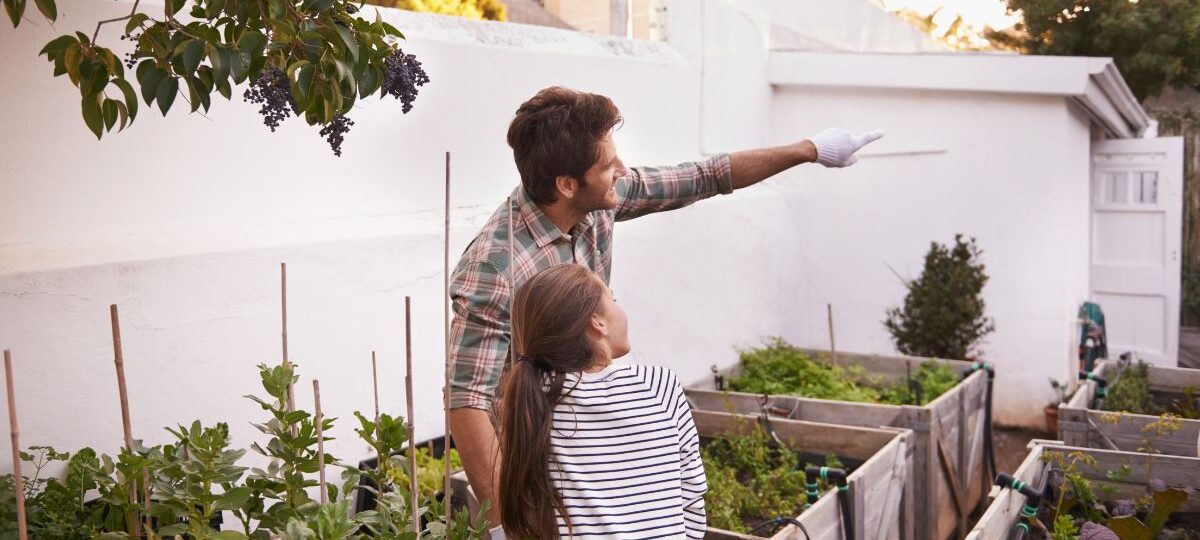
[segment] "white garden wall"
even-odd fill
[[[453,151],[452,261],[518,180],[503,134],[515,108],[538,89],[557,83],[613,97],[626,117],[616,141],[626,163],[654,165],[696,159],[707,153],[796,140],[829,125],[890,131],[880,149],[938,151],[908,157],[866,158],[856,168],[832,172],[811,165],[737,194],[618,226],[613,287],[631,316],[634,361],[669,365],[687,381],[703,378],[712,363],[731,364],[738,348],[775,334],[815,347],[825,344],[824,305],[833,302],[840,348],[892,352],[882,321],[884,309],[900,302],[904,290],[889,269],[914,277],[930,240],[948,241],[957,230],[978,236],[993,278],[986,295],[999,329],[984,351],[1001,367],[1000,421],[1036,423],[1046,376],[1063,374],[1074,307],[1087,295],[1087,123],[1060,98],[990,94],[861,91],[769,86],[762,11],[728,23],[739,12],[723,1],[670,3],[670,44],[629,41],[540,28],[386,11],[384,16],[410,36],[404,50],[417,54],[432,78],[408,116],[396,102],[360,101],[342,158],[335,158],[313,128],[294,120],[272,135],[247,103],[217,100],[208,115],[187,115],[182,99],[167,119],[146,108],[128,131],[96,142],[78,117],[76,91],[35,54],[51,37],[127,11],[129,2],[73,1],[53,29],[34,20],[0,34],[0,46],[12,56],[0,69],[0,201],[0,347],[13,350],[23,443],[114,450],[121,441],[107,305],[120,304],[135,434],[150,441],[166,440],[161,426],[193,419],[230,422],[238,443],[249,443],[262,411],[240,396],[258,391],[255,364],[279,360],[278,262],[289,262],[290,352],[302,375],[299,404],[311,404],[311,378],[320,377],[326,414],[342,418],[329,451],[346,460],[367,455],[350,430],[351,410],[370,411],[370,350],[380,351],[383,409],[402,415],[403,297],[413,296],[418,439],[442,434],[442,152]],[[911,36],[902,35],[878,48],[909,52]]]

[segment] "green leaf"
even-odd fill
[[[116,124],[119,115],[118,113],[118,109],[114,100],[105,99],[102,106],[103,118],[106,131],[111,131]]]
[[[100,65],[93,65],[92,70],[89,74],[84,75],[80,85],[81,93],[86,96],[90,96],[100,94],[108,84],[109,78],[109,74],[108,69]]]
[[[125,33],[130,34],[134,30],[142,25],[145,21],[149,19],[149,16],[143,13],[138,12],[133,14],[125,26]]]
[[[334,24],[335,27],[343,42],[346,46],[351,59],[356,61],[359,53],[358,45],[349,29],[340,24]]]
[[[4,8],[10,19],[14,28],[18,27],[24,12],[26,4],[25,0],[3,0]]]
[[[1151,532],[1155,534],[1163,528],[1171,514],[1178,510],[1188,496],[1187,492],[1177,488],[1170,488],[1163,491],[1157,491],[1152,494],[1153,502],[1153,508],[1147,518],[1148,522],[1147,525]]]
[[[233,510],[243,507],[254,492],[251,488],[243,486],[239,486],[226,491],[216,503],[218,509],[227,510]]]
[[[53,57],[61,54],[71,43],[77,43],[77,39],[72,35],[63,35],[49,42],[43,47],[39,53],[39,55],[48,55],[48,57]]]
[[[193,39],[186,42],[182,56],[182,64],[184,72],[182,75],[187,76],[194,73],[203,57],[204,53],[204,41]]]
[[[1122,516],[1109,519],[1107,525],[1109,529],[1116,533],[1121,540],[1152,540],[1153,536],[1148,528],[1139,520],[1133,516]]]
[[[225,4],[225,0],[208,0],[207,4],[205,7],[205,14],[207,19],[214,19],[220,14],[223,9]]]
[[[168,537],[177,535],[181,535],[188,532],[188,525],[183,523],[179,523],[162,527],[157,530],[157,534],[162,537]]]
[[[209,53],[209,59],[214,71],[214,81],[222,81],[229,78],[231,65],[231,52],[227,49],[222,47],[218,47]]]
[[[129,82],[122,78],[113,79],[112,83],[122,91],[125,105],[130,119],[136,118],[138,107],[137,95]],[[121,123],[124,127],[124,122]]]
[[[170,108],[175,98],[178,91],[178,79],[172,76],[167,76],[160,81],[156,93],[156,98],[163,116],[165,116]]]
[[[265,35],[256,30],[250,30],[243,33],[239,38],[237,44],[238,48],[241,52],[253,56],[260,55],[263,47],[265,47],[268,41]]]
[[[185,5],[187,0],[167,0],[166,4],[170,11],[171,15],[177,14]]]
[[[126,106],[123,102],[115,100],[109,100],[114,103],[118,109],[119,117],[119,131],[123,131],[128,124],[129,116],[128,108]],[[136,103],[136,99],[135,101],[132,103]]]
[[[102,112],[96,95],[91,95],[82,97],[82,114],[86,125],[99,140],[101,138],[103,127],[103,123]]]
[[[141,94],[146,104],[149,105],[154,101],[158,88],[163,79],[168,77],[168,73],[156,66],[153,60],[146,60],[138,67],[138,79],[141,89]]]
[[[37,6],[39,10],[50,22],[54,22],[57,17],[57,9],[54,0],[35,0]]]
[[[219,80],[215,82],[215,88],[221,95],[227,99],[231,99],[231,88],[227,80]]]

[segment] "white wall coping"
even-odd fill
[[[823,53],[777,50],[770,54],[768,80],[774,86],[806,86],[1005,93],[1035,95],[1050,95],[1072,98],[1080,102],[1111,137],[1138,137],[1149,125],[1149,118],[1129,89],[1111,58],[1046,56],[1027,56],[991,53],[925,53],[921,54],[857,53]]]

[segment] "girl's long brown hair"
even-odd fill
[[[551,437],[554,407],[564,396],[563,387],[566,373],[582,372],[592,364],[593,348],[587,337],[587,331],[593,314],[597,312],[606,287],[592,271],[580,265],[564,264],[540,272],[523,285],[516,294],[512,316],[512,350],[515,360],[503,386],[500,410],[500,498],[501,521],[507,537],[515,539],[559,540],[556,512],[570,524],[562,497],[550,478]]]

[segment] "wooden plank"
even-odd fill
[[[875,427],[882,426],[904,427],[902,416],[907,406],[851,402],[775,395],[769,396],[765,405],[769,413],[775,416],[817,422]],[[758,415],[763,409],[762,395],[756,394],[687,388],[685,394],[694,409]]]
[[[1133,414],[1122,414],[1115,424],[1104,418],[1113,414],[1103,411],[1087,410],[1086,418],[1091,434],[1087,446],[1103,446],[1107,448],[1110,444],[1119,450],[1137,452],[1143,445],[1143,427],[1160,419],[1156,416]],[[1198,451],[1197,440],[1200,435],[1200,420],[1185,420],[1181,421],[1181,429],[1174,433],[1158,437],[1153,446],[1162,453],[1177,456],[1195,457]]]
[[[1009,536],[1011,528],[1019,516],[1021,508],[1024,504],[1025,500],[1024,496],[1009,489],[1001,489],[992,503],[977,522],[973,529],[966,536],[966,540],[1006,540]],[[1027,483],[1036,483],[1046,465],[1040,459],[1043,446],[1031,442],[1031,450],[1013,476]]]
[[[772,424],[775,432],[782,439],[796,442],[799,448],[835,453],[841,456],[865,461],[871,457],[891,439],[896,436],[894,432],[878,429],[853,426],[843,426],[795,420],[775,419]],[[701,436],[709,437],[718,436],[742,435],[752,432],[756,423],[756,417],[709,411],[695,410],[693,414],[693,420]]]
[[[959,484],[957,469],[953,456],[941,436],[946,433],[938,420],[938,429],[934,438],[934,442],[938,452],[939,463],[941,464],[944,476],[948,483],[955,514],[955,536],[959,537],[964,529],[967,507],[966,497]]]

